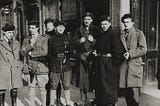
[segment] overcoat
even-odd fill
[[[122,54],[124,53],[124,49],[120,40],[120,36],[119,36],[113,31],[111,27],[110,26],[108,30],[103,32],[99,37],[96,42],[96,48],[98,55],[96,61],[96,67],[95,78],[96,76],[95,96],[96,104],[115,104],[115,103],[117,100],[118,91],[119,75],[119,66],[123,61],[124,59]],[[110,54],[109,58],[105,55]]]
[[[74,39],[74,44],[76,45],[74,45],[77,52],[78,57],[77,66],[78,68],[77,72],[79,75],[80,76],[76,78],[79,78],[78,87],[79,85],[80,89],[84,89],[88,90],[93,88],[90,88],[90,82],[92,82],[88,79],[92,76],[92,71],[90,66],[89,68],[89,62],[88,64],[87,57],[88,57],[90,52],[91,52],[96,41],[96,39],[99,33],[100,32],[98,27],[91,25],[88,31],[87,29],[86,31],[85,26],[81,26],[81,27],[77,29],[75,35],[73,39]],[[88,37],[88,35],[94,36],[92,37],[94,38],[93,42],[90,42],[87,37]],[[80,41],[81,37],[85,37],[86,39],[86,41],[82,43],[80,43]]]
[[[141,87],[142,85],[143,69],[143,64],[144,64],[142,60],[142,56],[146,54],[147,50],[146,38],[145,37],[142,31],[138,30],[133,27],[129,30],[127,40],[125,40],[125,32],[122,32],[121,36],[121,40],[123,45],[125,49],[125,50],[129,52],[130,56],[129,60],[125,60],[121,66],[120,69],[120,88],[135,87]]]
[[[22,62],[21,62],[19,57],[21,56],[19,54],[20,50],[20,45],[18,41],[14,40],[13,41],[13,45],[11,48],[8,43],[5,39],[1,41],[0,42],[0,89],[9,89],[22,87],[22,70],[23,66]]]

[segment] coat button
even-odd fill
[[[19,66],[16,67],[19,68]]]
[[[5,54],[8,55],[8,53]]]

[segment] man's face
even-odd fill
[[[90,16],[86,16],[85,18],[84,16],[83,22],[84,20],[84,25],[87,27],[89,27],[93,21],[93,20]]]
[[[56,27],[56,31],[60,34],[63,34],[65,30],[65,26],[61,25],[59,25]]]
[[[5,35],[8,40],[11,40],[12,39],[14,35],[14,31],[7,31],[6,30]]]
[[[36,25],[29,25],[28,29],[30,34],[33,35],[38,33],[38,29],[40,28],[36,27]]]
[[[101,27],[103,31],[107,31],[111,24],[109,21],[105,20],[101,21]]]
[[[131,18],[127,18],[123,20],[125,21],[123,22],[125,29],[129,30],[130,29],[133,27],[134,23]]]
[[[48,22],[46,25],[46,30],[49,32],[54,30],[55,28],[53,23],[52,22]]]

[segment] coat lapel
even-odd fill
[[[124,47],[126,51],[128,51],[127,44],[125,40],[125,33],[123,31],[121,35],[121,40]]]
[[[8,41],[3,40],[2,45],[4,48],[7,48],[5,49],[11,52],[12,52],[12,50],[7,42]]]
[[[12,52],[15,57],[18,52],[19,54],[19,50],[21,48],[17,46],[20,46],[18,42],[15,40],[13,42],[13,52]]]
[[[38,37],[37,37],[33,46],[33,48],[36,44],[41,38],[41,36],[39,34]]]
[[[128,37],[127,43],[127,47],[130,47],[130,44],[132,44],[132,41],[134,40],[133,36],[134,38],[133,34],[134,36],[135,34],[134,35],[135,31],[134,27],[132,27],[129,32]]]

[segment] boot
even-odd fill
[[[71,105],[70,94],[70,90],[68,89],[69,90],[64,90],[64,94],[66,103],[66,106],[70,106]]]
[[[62,87],[61,89],[61,83],[59,82],[57,89],[56,96],[57,100],[56,98],[57,102],[56,100],[57,104],[57,106],[64,106],[63,103],[62,104],[60,97],[61,99],[61,91]]]
[[[5,92],[1,92],[0,90],[0,106],[4,106],[5,102]]]
[[[12,106],[17,106],[17,101],[16,103],[17,97],[17,89],[12,89],[10,93],[11,97],[11,100]]]
[[[56,90],[50,90],[50,106],[56,106],[55,103]]]
[[[86,101],[87,99],[87,91],[84,89],[80,89],[80,96],[82,101]]]

